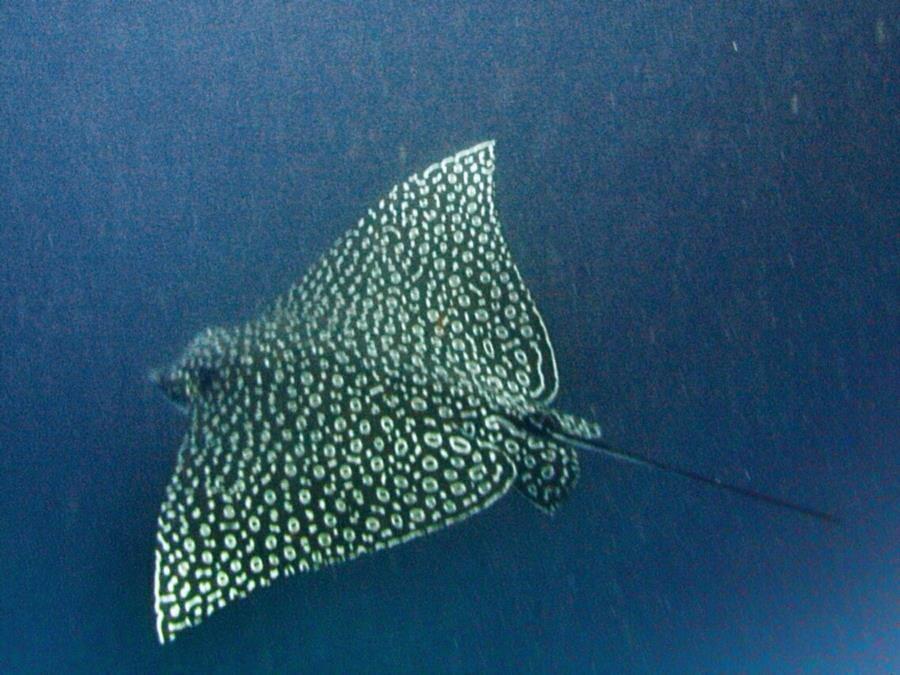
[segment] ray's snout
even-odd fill
[[[178,371],[166,368],[155,368],[150,371],[148,377],[149,381],[158,387],[170,401],[183,411],[187,409],[190,399],[182,378],[178,377]]]

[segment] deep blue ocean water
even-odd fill
[[[600,5],[551,3],[6,2],[0,13],[0,672],[896,672],[900,667],[900,378],[897,343],[900,290],[900,102],[897,10],[893,3],[705,2],[612,2]],[[561,375],[560,407],[599,420],[615,442],[691,469],[838,513],[838,528],[668,476],[584,456],[580,485],[563,509],[548,519],[515,494],[458,526],[344,566],[284,581],[225,609],[165,648],[156,643],[152,607],[154,523],[186,421],[148,382],[149,370],[170,361],[200,328],[245,320],[289,285],[392,184],[449,154],[485,139],[497,138],[497,198],[507,240],[553,336]]]

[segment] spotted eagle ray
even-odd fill
[[[674,473],[827,520],[832,516],[607,445],[597,424],[550,408],[559,388],[557,366],[547,329],[503,239],[494,202],[494,144],[490,140],[455,154],[398,184],[327,252],[303,278],[256,319],[236,328],[211,328],[197,335],[174,366],[154,373],[153,379],[191,419],[158,518],[154,589],[157,635],[163,644],[231,602],[282,577],[345,561],[430,533],[485,509],[513,486],[539,508],[551,514],[572,490],[579,476],[578,448]]]

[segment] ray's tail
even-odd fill
[[[777,507],[792,511],[832,524],[840,523],[838,518],[833,514],[805,506],[744,487],[724,482],[718,478],[706,476],[690,470],[657,460],[642,454],[622,449],[602,440],[597,436],[589,436],[573,433],[562,424],[556,413],[538,412],[526,416],[516,421],[519,426],[536,435],[552,439],[556,442],[621,461],[674,474],[720,489],[747,497]]]

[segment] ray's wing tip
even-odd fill
[[[176,636],[177,629],[172,626],[169,622],[165,610],[162,605],[162,599],[160,585],[162,558],[158,548],[155,552],[154,593],[154,609],[156,634],[158,643],[162,646],[173,642]]]
[[[457,161],[467,156],[476,154],[484,150],[487,150],[489,155],[493,158],[496,139],[487,139],[457,153],[453,158]]]
[[[493,171],[494,159],[494,151],[495,139],[488,139],[448,156],[443,159],[432,164],[419,173],[414,175],[413,180],[417,178],[427,179],[437,172],[447,171],[449,167],[458,164],[464,164],[466,159],[477,155],[482,152],[486,152],[487,156],[487,162],[475,162],[479,166],[479,170],[489,174]]]
[[[156,635],[159,645],[164,646],[173,642],[177,636],[178,630],[191,626],[192,624],[188,623],[178,626],[174,626],[170,624],[162,609],[157,606],[155,619],[156,621]]]
[[[153,578],[154,586],[153,590],[155,623],[156,633],[159,644],[163,645],[172,639],[171,635],[167,634],[164,629],[165,617],[161,606],[160,591],[160,578],[161,556],[159,549],[154,551],[154,574]]]
[[[160,646],[164,646],[170,643],[174,640],[174,635],[162,632],[161,626],[157,628],[157,641]]]
[[[466,150],[462,151],[465,154],[477,152],[483,149],[488,148],[493,149],[496,143],[496,139],[486,139],[472,146]]]
[[[450,162],[458,162],[469,156],[477,154],[487,149],[489,155],[492,157],[494,153],[494,149],[496,141],[495,139],[486,139],[471,146],[459,151],[437,164],[442,164]]]

